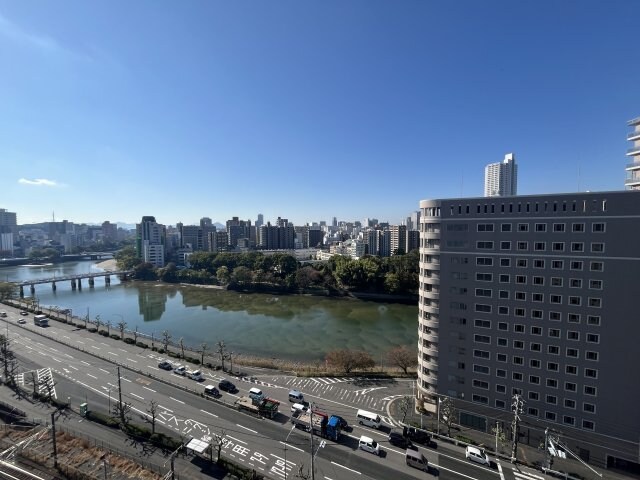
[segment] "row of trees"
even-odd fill
[[[328,352],[325,358],[327,365],[335,369],[348,374],[356,370],[366,370],[375,367],[375,362],[372,356],[367,352],[359,350],[339,349]],[[387,360],[390,364],[399,368],[406,374],[410,368],[418,366],[417,351],[413,351],[405,346],[399,346],[388,351],[386,356]]]
[[[307,265],[300,264],[292,255],[281,253],[266,255],[260,252],[234,253],[223,252],[219,253],[195,252],[189,256],[189,268],[179,269],[173,261],[158,270],[148,263],[142,263],[132,246],[126,247],[115,255],[119,268],[128,270],[133,269],[135,278],[143,280],[160,280],[170,283],[211,284],[243,289],[256,290],[277,288],[286,291],[321,289],[335,292],[349,290],[403,295],[416,293],[418,284],[418,251],[413,251],[407,254],[384,258],[369,256],[356,260],[346,256],[334,256],[327,263]]]

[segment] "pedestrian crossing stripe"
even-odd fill
[[[514,470],[513,472],[516,478],[520,478],[526,480],[530,480],[535,479],[540,480],[544,480],[544,478],[538,475],[526,472],[519,472]]]

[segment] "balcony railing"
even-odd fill
[[[628,123],[629,126],[633,126],[639,124],[640,124],[640,117],[636,117],[636,118],[629,120]]]
[[[640,177],[636,178],[627,179],[625,180],[625,184],[626,186],[633,185],[640,185]]]
[[[631,170],[640,169],[640,162],[633,162],[635,163],[630,163],[625,166],[626,171],[627,170]]]
[[[627,151],[626,155],[629,156],[640,154],[640,145],[627,150]]]
[[[636,137],[640,137],[640,130],[636,130],[627,134],[627,140],[630,140],[636,138]]]

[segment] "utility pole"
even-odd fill
[[[121,385],[120,366],[117,367],[118,377],[118,387],[119,403],[119,407],[121,418],[122,423],[124,423],[124,411],[122,401]]]
[[[311,480],[315,480],[314,463],[314,452],[313,429],[313,402],[312,404],[311,402],[309,411],[310,413],[310,433],[311,437],[310,441],[311,467]],[[286,463],[285,465],[285,471],[286,469]]]
[[[52,412],[51,414],[52,430],[53,450],[54,464],[54,468],[58,468],[57,457],[56,434],[55,425],[55,412]]]
[[[519,431],[520,415],[523,411],[524,401],[519,394],[514,394],[513,399],[512,407],[512,411],[514,414],[514,418],[512,422],[512,446],[511,463],[517,463],[517,448],[519,435]]]

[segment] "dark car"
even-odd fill
[[[161,361],[158,365],[159,368],[165,370],[172,370],[173,368],[172,364],[169,362],[165,360],[166,361]]]
[[[215,386],[211,385],[207,385],[204,390],[205,397],[206,396],[210,396],[216,398],[220,397],[221,395],[219,391]]]
[[[347,421],[342,417],[336,415],[337,419],[338,418],[340,426],[342,430],[349,430],[349,426]]]
[[[437,448],[437,444],[433,441],[431,437],[426,431],[422,430],[412,427],[406,427],[406,425],[403,429],[403,435],[414,442],[433,448]]]
[[[218,387],[219,389],[230,393],[234,393],[238,391],[237,387],[234,384],[227,380],[223,380],[219,382]]]
[[[411,440],[404,436],[400,433],[396,432],[390,432],[389,437],[389,444],[399,447],[403,449],[408,449],[406,448],[412,449],[414,448]]]

